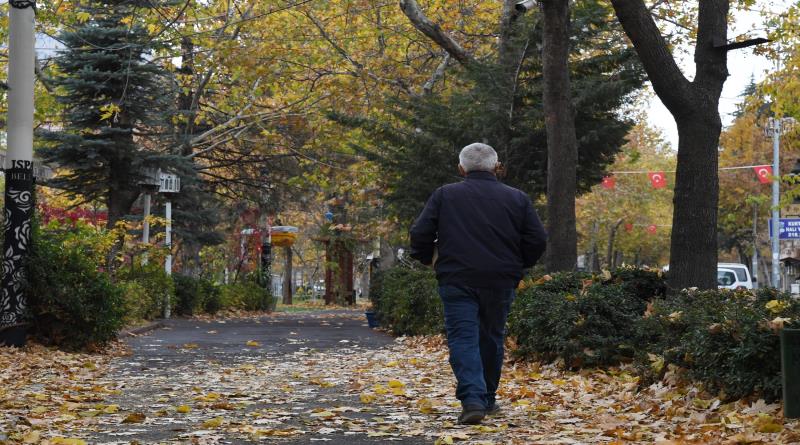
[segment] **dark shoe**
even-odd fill
[[[486,410],[486,414],[489,415],[494,415],[500,412],[500,408],[501,409],[499,404],[495,402]]]
[[[486,414],[486,410],[482,406],[474,405],[469,405],[463,407],[462,413],[458,416],[458,424],[466,424],[470,425],[479,424]]]

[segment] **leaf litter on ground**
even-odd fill
[[[145,371],[129,365],[137,359],[126,355],[120,343],[102,354],[74,354],[34,345],[22,349],[0,348],[0,443],[81,444],[97,442],[99,438],[131,441],[147,430],[174,430],[173,442],[215,443],[233,439],[262,440],[295,437],[322,440],[333,434],[360,435],[390,441],[410,437],[437,444],[565,444],[569,443],[744,444],[800,443],[799,422],[783,419],[780,405],[757,400],[726,403],[683,380],[679,370],[670,369],[663,381],[641,389],[630,367],[569,372],[552,365],[507,360],[499,394],[501,413],[486,418],[481,425],[463,426],[456,423],[459,405],[454,396],[454,382],[443,337],[398,338],[391,346],[375,350],[356,348],[346,343],[335,349],[320,351],[305,349],[282,356],[252,355],[216,361],[200,355],[191,369],[150,368]],[[324,316],[335,324],[336,317]]]

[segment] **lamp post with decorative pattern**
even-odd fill
[[[33,128],[34,100],[34,34],[35,0],[9,0],[8,80],[7,155],[5,163],[5,211],[3,223],[4,244],[3,249],[3,268],[0,298],[0,345],[24,346],[27,331],[25,321],[26,304],[23,288],[26,273],[25,264],[31,244],[31,219],[34,207],[33,196]]]

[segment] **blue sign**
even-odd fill
[[[800,240],[800,219],[783,219],[783,218],[779,220],[780,222],[780,234],[779,239],[784,240]],[[774,237],[773,236],[773,230],[772,219],[769,219],[769,228],[770,238]]]

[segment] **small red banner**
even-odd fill
[[[761,166],[757,166],[753,167],[754,170],[760,183],[764,184],[768,184],[772,182],[772,167],[767,165],[763,165]]]

